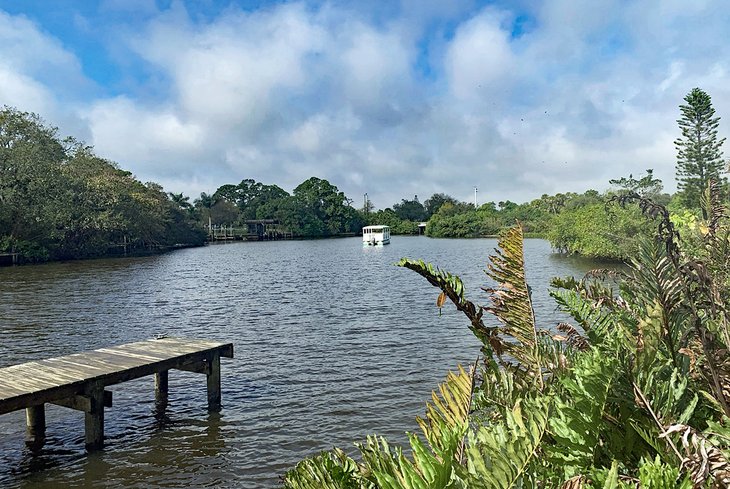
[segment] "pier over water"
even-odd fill
[[[0,369],[0,415],[25,408],[29,441],[39,445],[45,437],[45,403],[52,403],[85,412],[85,443],[88,451],[103,447],[104,431],[104,408],[112,406],[112,394],[105,387],[149,375],[155,375],[155,395],[158,402],[164,405],[167,401],[168,371],[174,369],[207,374],[208,410],[219,411],[221,404],[220,356],[233,358],[233,345],[229,343],[177,338],[162,338],[133,343],[76,354],[20,364]]]

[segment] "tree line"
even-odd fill
[[[477,207],[471,203],[461,202],[445,193],[436,193],[421,203],[418,198],[404,199],[388,208],[374,211],[372,203],[366,199],[361,209],[353,209],[349,200],[328,182],[312,178],[294,190],[292,197],[276,185],[264,185],[246,179],[238,185],[224,185],[212,197],[213,206],[206,215],[214,215],[214,221],[222,219],[231,223],[254,217],[279,219],[299,235],[316,236],[358,232],[362,224],[382,224],[390,226],[393,234],[415,234],[419,232],[419,223],[426,222],[425,234],[432,237],[463,238],[497,236],[519,221],[527,236],[547,238],[556,250],[596,258],[624,260],[636,252],[640,240],[652,233],[652,223],[646,221],[637,205],[609,205],[627,194],[636,194],[666,206],[679,229],[695,227],[708,219],[706,192],[711,181],[716,182],[722,199],[729,195],[725,163],[721,149],[725,139],[718,139],[717,132],[720,118],[715,115],[710,96],[698,87],[689,92],[680,108],[681,118],[677,121],[682,135],[675,142],[677,153],[676,172],[679,190],[673,195],[663,192],[663,182],[655,177],[651,168],[637,178],[631,175],[610,180],[611,188],[602,193],[592,190],[544,195],[537,199],[521,204],[509,201],[487,202]],[[203,193],[195,206],[206,207],[212,200]],[[325,205],[312,206],[316,202],[329,203]]]
[[[663,185],[650,168],[643,176],[636,178],[632,175],[610,180],[611,188],[602,193],[590,189],[582,194],[572,193],[545,195],[528,203],[516,204],[511,202],[487,203],[477,208],[469,204],[453,202],[452,198],[429,218],[426,234],[435,237],[478,237],[498,234],[518,220],[527,234],[548,238],[556,250],[592,257],[624,260],[636,253],[640,240],[652,234],[652,223],[646,221],[637,205],[610,205],[614,203],[627,204],[622,196],[633,195],[650,198],[655,202],[666,206],[675,225],[682,231],[688,232],[707,224],[709,217],[709,187],[713,182],[717,185],[719,198],[726,202],[730,193],[727,177],[728,164],[723,158],[722,148],[725,138],[718,138],[719,117],[715,113],[709,94],[697,87],[688,93],[680,107],[679,127],[681,135],[674,143],[677,150],[676,174],[679,189],[673,196],[663,192]]]
[[[178,245],[199,245],[205,243],[207,225],[246,227],[246,221],[266,219],[278,221],[280,228],[293,236],[310,238],[358,234],[368,224],[390,225],[393,234],[418,234],[420,222],[426,222],[425,234],[432,237],[462,238],[496,236],[519,221],[527,236],[548,238],[556,250],[597,258],[626,259],[635,251],[640,237],[649,235],[651,227],[636,206],[610,206],[619,196],[634,192],[667,206],[679,228],[697,227],[708,219],[706,192],[711,181],[716,182],[723,199],[729,195],[722,150],[724,140],[717,137],[719,122],[708,94],[697,87],[685,97],[678,123],[682,135],[676,140],[678,192],[673,195],[663,193],[663,186],[650,169],[636,179],[631,175],[610,181],[612,187],[604,193],[593,190],[546,195],[522,204],[509,201],[489,202],[476,206],[437,192],[421,203],[417,195],[376,211],[367,197],[362,208],[354,208],[353,201],[328,180],[312,177],[298,185],[291,194],[278,186],[244,178],[240,183],[223,185],[211,194],[203,193],[192,202],[182,193],[166,193],[158,184],[140,182],[116,164],[93,154],[93,149],[71,138],[60,139],[57,128],[48,127],[38,116],[6,107],[0,113],[0,252],[20,253],[27,261],[96,257],[119,252],[153,250]]]
[[[91,149],[72,138],[60,138],[57,129],[46,125],[37,115],[6,107],[0,110],[0,253],[18,253],[25,262],[85,258],[132,252],[147,252],[177,246],[198,245],[204,242],[206,234],[195,219],[174,203],[158,184],[141,182],[112,162],[95,155]]]

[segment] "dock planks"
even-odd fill
[[[163,338],[132,343],[81,353],[29,362],[0,369],[0,415],[21,409],[26,409],[28,434],[35,438],[42,437],[45,430],[44,403],[52,403],[80,410],[85,412],[86,444],[88,449],[100,448],[103,444],[104,406],[111,407],[111,393],[103,390],[108,386],[150,375],[155,375],[156,396],[158,400],[167,398],[167,371],[174,369],[203,373],[207,375],[208,409],[215,410],[220,409],[220,357],[233,358],[233,343],[223,343],[206,340],[175,338]]]

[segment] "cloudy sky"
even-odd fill
[[[608,180],[652,168],[673,192],[678,106],[691,88],[699,86],[711,94],[723,137],[730,134],[730,10],[724,2],[673,0],[641,1],[617,0],[483,1],[469,0],[333,1],[197,0],[0,0],[0,103],[39,114],[64,135],[72,135],[94,146],[97,154],[115,161],[144,181],[156,181],[167,189],[194,197],[248,177],[289,191],[312,175],[329,180],[360,205],[366,192],[378,209],[417,195],[422,201],[435,192],[445,192],[461,200],[473,201],[476,185],[479,202],[506,200],[523,202],[547,193],[608,189]]]

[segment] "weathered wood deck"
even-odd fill
[[[104,408],[112,405],[112,393],[103,389],[108,386],[150,375],[155,375],[155,393],[157,400],[164,403],[167,399],[168,371],[173,369],[204,373],[207,377],[208,406],[209,410],[219,410],[221,398],[220,356],[233,358],[233,344],[201,340],[174,338],[161,338],[133,343],[76,354],[25,363],[0,369],[0,415],[21,409],[26,409],[27,431],[32,438],[42,440],[45,432],[45,403],[56,404],[85,412],[85,438],[87,450],[103,447]]]

